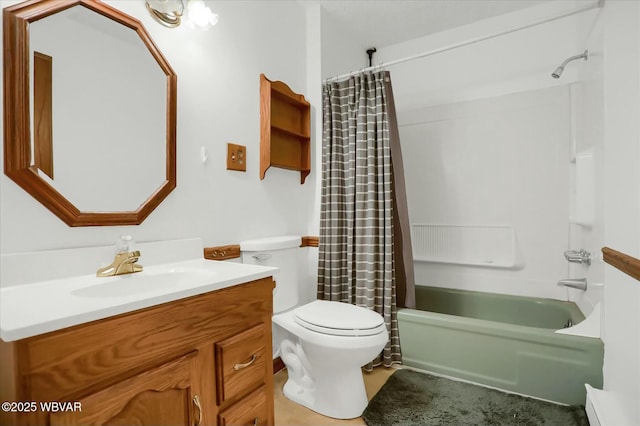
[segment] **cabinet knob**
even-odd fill
[[[259,422],[259,418],[257,417],[254,419],[253,426],[258,426]]]
[[[237,371],[245,368],[251,365],[256,361],[257,357],[256,353],[255,355],[254,353],[251,358],[248,362],[240,364],[235,364],[233,368]]]
[[[202,422],[203,412],[202,413],[202,408],[199,397],[196,393],[192,399],[194,404],[198,410],[198,421],[195,426],[200,426]]]

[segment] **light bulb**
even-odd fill
[[[205,4],[203,0],[189,0],[187,7],[187,15],[190,25],[196,28],[205,30],[214,25],[218,22],[218,15],[212,12]]]

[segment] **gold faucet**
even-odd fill
[[[98,269],[96,273],[96,277],[106,277],[139,272],[143,270],[143,266],[136,263],[141,256],[140,251],[136,250],[134,251],[126,251],[117,253],[113,262],[108,266]]]

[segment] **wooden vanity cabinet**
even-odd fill
[[[269,277],[220,290],[9,343],[0,341],[1,356],[0,373],[2,401],[35,403],[36,410],[24,413],[24,404],[15,412],[3,412],[0,423],[4,425],[219,425],[274,425],[271,325],[273,279]],[[63,403],[55,408],[51,402]]]

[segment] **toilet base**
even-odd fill
[[[360,368],[346,370],[337,369],[330,372],[317,379],[314,383],[306,382],[299,383],[289,378],[285,384],[283,390],[284,395],[290,400],[306,407],[322,415],[338,419],[349,419],[361,416],[368,404],[362,372]]]

